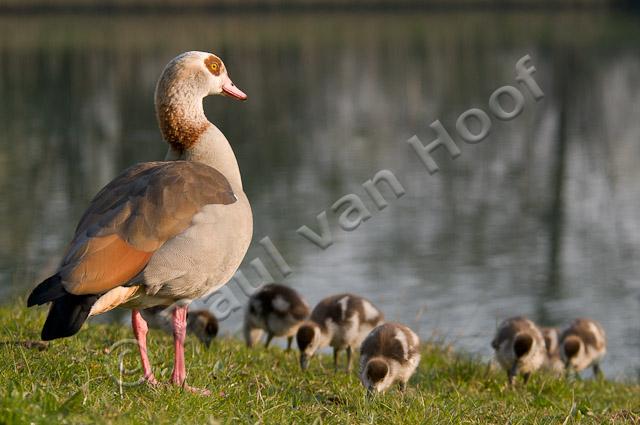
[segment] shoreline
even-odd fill
[[[26,1],[6,0],[0,4],[0,16],[41,15],[92,15],[96,14],[119,15],[164,15],[210,13],[239,14],[336,13],[400,13],[433,12],[437,13],[450,12],[498,12],[502,13],[523,12],[610,11],[632,11],[638,9],[638,5],[631,1],[621,0],[603,0],[561,1],[545,0],[541,1],[529,0],[518,1],[514,0],[489,1],[479,0],[428,0],[423,2],[416,0],[404,0],[398,1],[386,0],[354,2],[323,0],[297,1],[287,0],[280,1],[258,0],[240,3],[229,0],[218,1],[214,4],[197,0],[193,0],[188,3],[170,0],[159,4],[151,2],[139,2],[135,4],[126,0],[116,1],[106,4],[91,0],[83,1],[60,1],[55,4],[39,1]]]

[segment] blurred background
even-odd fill
[[[156,125],[153,104],[154,84],[165,64],[181,51],[206,50],[221,55],[235,83],[250,96],[244,104],[225,98],[206,98],[206,114],[225,134],[235,149],[255,216],[254,242],[246,260],[261,256],[276,278],[281,277],[256,242],[269,235],[294,271],[283,282],[299,290],[313,304],[330,293],[349,291],[367,296],[391,318],[413,326],[423,338],[440,338],[463,350],[488,358],[497,321],[521,313],[544,325],[562,325],[583,314],[601,321],[608,333],[610,348],[603,370],[610,378],[637,378],[640,367],[640,21],[632,2],[588,1],[365,1],[221,0],[111,1],[77,0],[71,1],[1,0],[0,9],[0,296],[6,301],[23,295],[54,270],[89,199],[107,182],[132,163],[163,158],[166,150]],[[501,85],[516,85],[514,64],[528,53],[546,97],[536,104],[527,92],[524,113],[508,123],[495,120],[490,134],[481,144],[467,145],[457,138],[463,154],[453,162],[443,151],[435,154],[442,171],[429,176],[405,141],[415,133],[426,143],[436,137],[428,125],[438,118],[454,135],[457,116],[470,107],[486,108],[490,94]],[[406,195],[378,213],[360,185],[382,168],[391,169],[406,188]],[[360,195],[375,215],[352,233],[340,230],[330,204],[348,192]],[[295,233],[303,223],[317,230],[316,215],[326,209],[336,243],[324,252]],[[232,333],[240,327],[240,311],[223,321],[223,328]],[[245,275],[257,279],[245,263]]]

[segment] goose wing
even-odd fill
[[[77,295],[100,294],[126,283],[143,270],[151,257],[164,243],[188,228],[193,218],[206,204],[233,204],[237,199],[227,179],[215,169],[201,163],[186,161],[170,161],[166,162],[150,162],[134,165],[113,180],[97,194],[79,222],[73,239],[65,255],[58,272],[62,284],[67,292]]]

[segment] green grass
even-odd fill
[[[0,423],[205,423],[259,423],[278,424],[301,423],[395,423],[544,424],[581,423],[637,423],[640,419],[640,387],[637,383],[599,382],[588,380],[569,382],[540,374],[533,377],[528,386],[518,385],[513,391],[507,388],[504,374],[470,356],[458,353],[440,344],[424,344],[422,361],[404,396],[395,389],[368,401],[355,374],[333,373],[330,356],[323,356],[313,361],[307,373],[300,373],[294,352],[287,353],[279,348],[247,350],[239,340],[229,338],[217,339],[208,351],[191,337],[186,346],[189,381],[192,385],[210,388],[214,395],[207,397],[190,394],[170,386],[151,388],[144,385],[121,388],[111,376],[118,373],[118,356],[123,350],[110,348],[116,341],[131,338],[131,331],[125,326],[88,324],[76,337],[53,342],[42,350],[14,342],[37,340],[45,309],[27,310],[20,299],[14,307],[0,307],[0,328],[2,332],[0,350]],[[172,361],[171,336],[152,330],[149,336],[150,354],[156,376],[165,382],[171,373]],[[124,345],[133,350],[123,358],[129,368],[137,367],[138,361],[134,345]],[[135,373],[124,378],[134,380],[139,374]]]

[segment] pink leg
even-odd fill
[[[173,327],[175,354],[174,368],[172,375],[172,384],[181,386],[188,391],[208,395],[212,394],[208,390],[191,387],[186,384],[186,371],[184,353],[184,344],[186,333],[186,329],[187,325],[186,321],[188,306],[184,306],[182,307],[176,307],[173,312]]]
[[[153,375],[149,359],[147,353],[146,336],[148,331],[148,327],[146,321],[142,317],[138,310],[132,310],[132,326],[134,334],[138,344],[144,375],[144,379],[151,384],[157,384],[157,381]]]

